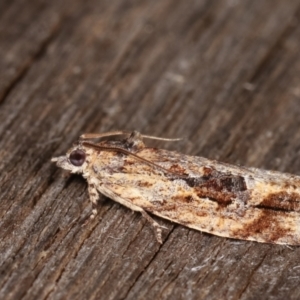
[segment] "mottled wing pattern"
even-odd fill
[[[194,229],[224,237],[262,242],[296,245],[300,243],[300,187],[300,177],[292,175],[251,168],[239,167],[214,161],[199,157],[187,156],[171,151],[149,148],[145,148],[135,153],[140,157],[152,162],[168,170],[167,172],[142,162],[131,156],[106,152],[102,159],[96,160],[93,170],[98,172],[94,175],[100,177],[99,192],[129,207],[139,207],[153,214]]]

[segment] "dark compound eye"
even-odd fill
[[[77,150],[79,149],[72,151],[69,157],[71,163],[75,166],[79,166],[83,165],[84,161],[85,163],[86,156],[85,152],[81,150]]]

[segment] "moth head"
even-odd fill
[[[56,157],[51,159],[52,162],[56,162],[56,165],[61,168],[69,171],[72,173],[83,173],[84,170],[87,164],[86,160],[87,156],[86,150],[83,146],[79,145],[77,145],[69,150],[65,156]]]

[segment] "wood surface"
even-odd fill
[[[162,246],[157,243],[151,228],[145,218],[102,196],[99,205],[99,214],[95,220],[88,220],[92,207],[88,200],[87,185],[81,177],[67,175],[50,162],[51,157],[64,154],[81,133],[88,132],[104,132],[117,129],[139,131],[145,134],[167,137],[184,137],[180,143],[150,142],[156,146],[232,163],[300,174],[300,0],[218,0],[114,0],[51,0],[0,0],[0,250],[0,299],[269,299],[300,299],[300,248],[226,239],[188,229],[159,218],[154,218],[165,227]]]

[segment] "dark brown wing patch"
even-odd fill
[[[219,205],[224,206],[231,204],[234,199],[241,196],[241,192],[245,194],[247,188],[245,180],[242,176],[234,175],[230,173],[224,173],[214,170],[216,169],[206,167],[204,170],[204,175],[200,177],[194,177],[182,178],[190,187],[194,187],[198,197],[203,198],[207,198],[218,203]]]
[[[259,218],[255,219],[251,224],[246,225],[241,229],[237,230],[233,232],[233,236],[235,235],[241,239],[247,239],[250,237],[254,237],[259,236],[264,238],[264,242],[275,243],[281,238],[287,237],[290,233],[290,230],[282,226],[282,225],[279,221],[283,215],[284,217],[284,212],[274,212],[264,211],[260,214]]]
[[[258,205],[255,207],[262,209],[266,209],[276,211],[292,212],[293,211],[300,211],[300,196],[299,194],[294,192],[290,193],[286,192],[277,192],[279,193],[274,193],[270,194]]]

